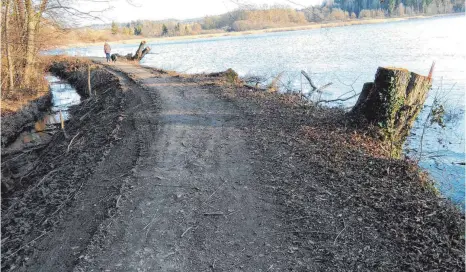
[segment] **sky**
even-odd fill
[[[238,3],[242,4],[263,5],[271,5],[275,4],[282,5],[287,5],[293,8],[301,8],[305,6],[320,4],[321,0],[243,0],[111,0],[107,3],[98,2],[96,3],[87,3],[84,8],[82,5],[79,9],[96,10],[106,9],[110,6],[108,10],[98,15],[106,22],[116,21],[117,22],[128,22],[132,20],[144,19],[153,20],[176,19],[189,19],[203,17],[209,15],[218,15],[238,8]]]

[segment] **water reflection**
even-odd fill
[[[52,134],[56,132],[63,121],[63,123],[70,118],[69,107],[80,104],[80,96],[73,87],[69,84],[52,75],[47,75],[46,78],[49,83],[52,99],[52,105],[47,114],[46,114],[39,120],[34,123],[34,126],[23,132],[20,135],[15,142],[10,145],[10,149],[21,149],[28,146],[32,146],[48,142],[50,139]]]

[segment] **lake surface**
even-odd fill
[[[152,53],[146,56],[142,64],[149,66],[189,73],[216,72],[232,68],[242,76],[251,75],[259,75],[269,79],[284,71],[281,80],[288,88],[305,91],[309,89],[305,79],[301,77],[300,70],[306,70],[318,86],[330,82],[334,84],[323,93],[322,99],[337,98],[353,89],[358,93],[365,82],[373,81],[378,66],[391,66],[402,67],[421,74],[427,75],[433,61],[436,61],[433,90],[406,146],[406,152],[415,158],[419,157],[420,138],[425,124],[425,120],[435,96],[440,97],[446,107],[447,128],[443,129],[434,125],[425,130],[420,165],[430,172],[443,194],[464,207],[464,191],[465,167],[459,164],[465,161],[465,127],[464,116],[466,77],[465,72],[466,54],[464,49],[466,44],[464,33],[466,18],[462,16],[449,16],[379,24],[350,26],[343,27],[229,37],[176,41],[163,41],[150,43]],[[66,53],[71,55],[94,56],[103,56],[103,45],[97,47],[77,48],[49,51],[53,54]],[[134,52],[138,46],[134,44],[112,45],[114,53],[126,54]],[[351,107],[355,102],[355,98],[337,106]]]

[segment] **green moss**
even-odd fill
[[[432,181],[429,181],[425,183],[425,188],[430,191],[434,193],[435,195],[440,196],[441,194],[439,190]]]
[[[238,82],[239,77],[238,75],[233,69],[229,68],[227,71],[226,69],[225,76],[228,82],[233,84]]]
[[[384,141],[390,142],[392,147],[390,153],[391,157],[399,158],[402,153],[402,142],[399,136],[401,135],[396,135],[396,129],[395,125],[403,110],[402,110],[406,101],[402,93],[398,93],[396,88],[397,86],[394,75],[390,77],[389,88],[385,89],[381,93],[381,98],[383,107],[385,110],[383,117],[384,121],[378,123],[378,124],[382,131],[381,132]]]

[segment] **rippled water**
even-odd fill
[[[447,117],[449,121],[445,130],[434,126],[426,130],[423,143],[423,155],[420,165],[426,168],[437,180],[439,187],[445,195],[464,205],[464,166],[457,164],[465,161],[464,120],[465,94],[466,79],[465,72],[466,55],[464,50],[466,43],[463,31],[466,20],[464,16],[451,16],[369,25],[363,25],[289,32],[272,33],[234,37],[224,37],[192,40],[155,42],[151,44],[152,52],[141,62],[145,65],[188,73],[223,71],[231,67],[241,75],[260,75],[271,77],[283,72],[282,82],[290,88],[299,89],[307,87],[306,81],[300,76],[300,71],[305,69],[319,86],[332,81],[334,83],[323,95],[324,99],[336,98],[353,89],[359,93],[364,82],[373,81],[377,66],[393,66],[402,67],[421,74],[427,74],[433,61],[436,61],[433,90],[426,104],[430,105],[437,90],[442,94],[447,105]],[[407,151],[419,149],[421,136],[429,108],[427,106],[417,122],[406,148]],[[77,48],[65,50],[69,55],[103,56],[103,45],[98,47]],[[136,44],[113,45],[113,52],[124,54],[136,51]],[[356,98],[341,105],[347,107],[354,104]],[[64,52],[59,50],[49,52],[55,54]]]

